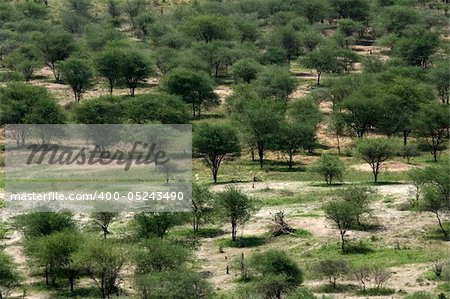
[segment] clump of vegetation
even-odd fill
[[[333,156],[328,154],[323,154],[313,167],[312,170],[317,173],[323,176],[325,179],[326,184],[331,185],[334,179],[337,180],[342,180],[345,169],[345,165],[337,156]]]

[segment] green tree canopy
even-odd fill
[[[193,116],[200,115],[202,109],[206,109],[206,110],[219,104],[219,100],[217,96],[214,92],[214,86],[210,79],[204,74],[192,71],[180,69],[168,74],[164,81],[165,90],[170,93],[180,96],[185,102],[192,105]]]
[[[206,124],[206,123],[198,126],[194,132],[193,140],[192,141],[195,152],[202,156],[206,164],[211,170],[214,182],[217,183],[217,177],[219,168],[221,164],[227,156],[236,155],[240,154],[240,145],[238,135],[234,128],[228,125],[222,125]]]
[[[86,92],[92,85],[93,74],[90,67],[88,65],[84,60],[75,58],[69,58],[58,65],[59,71],[63,80],[69,84],[74,94],[75,101],[78,103],[80,102],[82,94]]]
[[[238,226],[242,225],[249,220],[250,216],[254,213],[255,209],[255,205],[254,200],[250,198],[237,188],[233,187],[228,187],[226,190],[217,194],[217,200],[215,201],[217,214],[222,219],[229,222],[231,225],[231,237],[233,242],[236,241],[237,232]]]

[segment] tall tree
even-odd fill
[[[415,125],[419,135],[425,137],[430,146],[434,161],[438,161],[438,154],[442,147],[446,139],[448,139],[448,131],[450,127],[450,119],[449,117],[450,109],[449,105],[443,105],[436,103],[431,103],[422,106],[419,112],[415,121]]]
[[[378,176],[383,162],[390,158],[394,155],[396,149],[395,144],[392,139],[380,138],[368,138],[359,140],[357,145],[357,149],[362,159],[368,163],[371,167],[374,178],[374,182],[377,183],[378,181]]]
[[[228,156],[235,155],[240,153],[240,145],[237,133],[231,126],[225,125],[219,125],[207,124],[205,123],[198,126],[193,137],[193,146],[196,152],[204,158],[205,163],[211,170],[214,182],[217,183],[217,177],[219,168],[224,159]]]
[[[238,226],[242,225],[249,220],[250,216],[254,213],[255,209],[255,205],[253,200],[243,193],[238,189],[234,187],[228,187],[226,190],[218,194],[217,195],[216,206],[216,210],[220,218],[227,221],[231,224],[231,238],[233,242],[236,241],[237,232]]]
[[[298,84],[295,78],[293,78],[288,69],[284,68],[276,67],[270,67],[260,73],[257,80],[253,83],[258,94],[263,98],[272,98],[279,101],[283,102],[286,106],[290,96],[295,90]]]
[[[317,85],[320,85],[320,80],[322,73],[331,73],[340,72],[342,68],[336,56],[336,51],[328,47],[321,47],[311,52],[305,57],[302,60],[303,65],[308,68],[316,70],[317,74]]]
[[[169,93],[178,95],[187,103],[192,105],[193,116],[200,116],[202,109],[207,109],[219,105],[219,100],[216,94],[214,93],[213,84],[207,76],[201,73],[187,70],[176,70],[166,76],[164,83],[165,88]]]
[[[395,50],[402,59],[407,63],[411,65],[418,66],[425,68],[428,66],[428,61],[435,52],[439,44],[439,38],[437,33],[427,30],[423,29],[414,30],[408,34],[409,36],[400,38],[395,45]]]
[[[200,228],[200,224],[201,224],[209,220],[213,213],[213,194],[209,191],[207,187],[201,186],[197,184],[193,183],[192,188],[192,208],[191,208],[193,216],[192,223],[194,233],[198,233]]]
[[[40,50],[43,56],[45,64],[50,68],[53,73],[56,80],[60,80],[60,75],[58,71],[57,66],[58,62],[62,61],[69,57],[73,53],[75,49],[75,42],[72,36],[68,33],[60,31],[53,31],[41,34],[36,42],[37,46]]]
[[[324,206],[325,216],[327,219],[332,220],[339,230],[341,242],[341,249],[343,253],[347,253],[348,249],[348,243],[346,239],[346,235],[347,231],[353,228],[356,222],[356,211],[352,203],[342,200],[337,201],[333,201],[328,203]]]
[[[214,40],[225,40],[229,39],[232,35],[231,29],[232,29],[231,25],[226,17],[221,16],[217,15],[199,15],[201,16],[196,16],[187,22],[185,30],[188,35],[200,41],[201,40],[207,43],[211,42]]]
[[[147,77],[153,73],[150,62],[148,60],[144,55],[144,54],[136,50],[130,49],[132,50],[127,50],[123,53],[121,67],[121,78],[129,89],[132,98],[135,94],[135,90]]]
[[[282,117],[282,113],[284,105],[281,105],[270,100],[263,100],[253,94],[253,98],[241,98],[237,100],[242,103],[238,104],[241,107],[235,110],[235,117],[237,121],[243,125],[246,133],[254,143],[257,149],[260,166],[263,169],[265,153],[270,144],[270,142],[277,133]]]
[[[120,49],[115,48],[111,48],[103,51],[98,54],[95,60],[96,69],[100,76],[106,78],[108,82],[110,95],[112,95],[114,87],[121,78],[121,73],[123,61],[122,58],[124,55],[124,51]]]
[[[449,104],[450,92],[450,70],[448,66],[447,62],[441,62],[436,65],[431,72],[431,75],[435,83],[436,89],[440,98],[442,102],[442,103],[446,103]]]
[[[82,94],[86,92],[92,85],[93,74],[90,68],[87,63],[83,60],[75,58],[69,58],[59,64],[58,68],[61,74],[62,79],[70,85],[74,95],[75,100],[78,104],[80,102]]]
[[[412,203],[420,210],[434,213],[438,222],[441,231],[445,240],[449,240],[449,232],[443,223],[442,219],[448,219],[448,215],[450,214],[450,176],[447,165],[442,165],[429,167],[421,171],[420,178],[417,182],[419,187],[418,192],[418,200]]]
[[[77,259],[80,265],[87,274],[95,283],[98,289],[100,290],[102,299],[109,299],[113,293],[117,293],[118,284],[120,276],[120,273],[126,261],[126,255],[124,249],[110,239],[100,242],[97,240],[93,239],[85,242],[81,250],[77,255]]]
[[[46,282],[47,285],[51,284],[56,284],[56,279],[59,277],[63,277],[67,279],[69,283],[71,292],[73,291],[75,282],[81,272],[75,260],[75,255],[81,247],[83,241],[81,236],[75,232],[67,231],[61,231],[44,237],[31,239],[25,243],[25,248],[26,252],[34,263],[33,264],[38,266],[43,269]]]

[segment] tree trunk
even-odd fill
[[[432,151],[434,162],[437,162],[437,157],[438,145],[433,144],[432,149]]]
[[[340,136],[338,131],[336,132],[337,146],[338,153],[339,157],[341,155],[340,142]]]
[[[69,278],[70,290],[72,293],[74,290],[74,278],[70,277],[72,278]]]
[[[317,81],[317,85],[320,86],[320,82],[321,72],[318,72]]]
[[[111,81],[109,81],[109,91],[111,97],[113,93],[113,82]]]
[[[447,240],[448,240],[448,233],[444,228],[442,224],[441,219],[440,219],[438,211],[436,211],[435,214],[439,224],[439,226],[444,235],[444,239]]]
[[[260,142],[257,146],[258,148],[258,153],[260,166],[261,170],[263,168],[264,160],[264,147]]]
[[[213,171],[213,178],[215,185],[217,182],[217,174],[218,170],[216,167]]]
[[[403,132],[403,141],[404,145],[407,145],[407,141],[408,133],[405,129]]]
[[[341,249],[343,253],[346,253],[345,242],[345,231],[340,230],[342,231],[340,232],[341,238]]]
[[[292,169],[293,163],[293,155],[291,154],[289,154],[289,159],[288,163],[289,169]]]
[[[237,225],[235,221],[233,219],[231,223],[232,227],[232,240],[233,242],[236,241],[236,227]]]
[[[46,268],[44,273],[45,277],[45,282],[48,287],[49,284],[49,273],[48,268]]]

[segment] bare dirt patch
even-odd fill
[[[417,167],[417,166],[396,161],[387,161],[381,165],[381,172],[401,172],[410,170]],[[368,172],[371,172],[372,170],[369,164],[365,163],[364,164],[360,164],[352,165],[350,167],[356,170]]]

